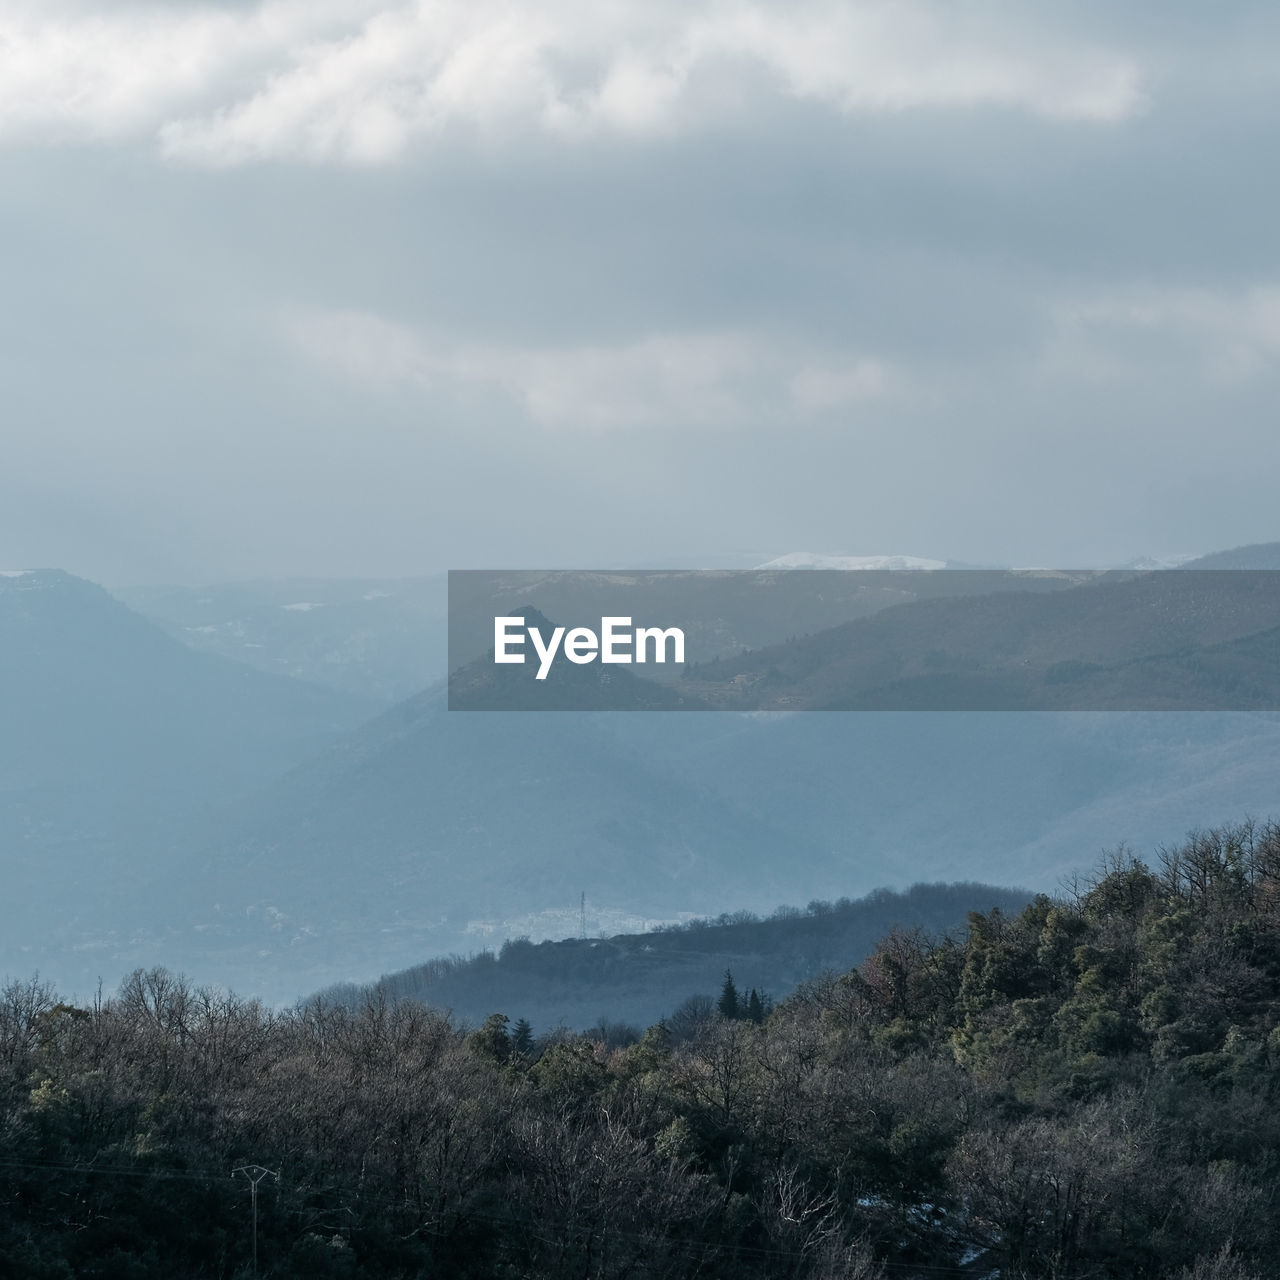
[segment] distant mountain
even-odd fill
[[[924,880],[975,879],[1053,889],[1062,875],[1091,866],[1103,849],[1128,841],[1143,847],[1179,840],[1188,829],[1247,811],[1264,818],[1280,811],[1280,716],[1169,713],[1145,715],[885,713],[779,716],[446,712],[438,692],[402,703],[262,793],[225,829],[202,840],[181,929],[156,947],[117,952],[121,962],[167,961],[280,1000],[340,979],[371,978],[427,955],[469,950],[514,936],[563,937],[584,892],[593,918],[668,920],[729,907],[767,912],[777,901],[850,896]]]
[[[446,595],[444,574],[406,579],[306,579],[212,585],[200,588],[145,586],[116,589],[115,596],[194,649],[227,657],[265,671],[332,687],[386,704],[414,694],[443,678],[446,672]]]
[[[778,851],[798,845],[786,828],[746,815],[627,735],[624,721],[661,719],[673,728],[688,716],[612,716],[584,713],[449,713],[438,691],[401,703],[260,795],[216,847],[207,844],[202,877],[191,885],[200,946],[247,962],[254,983],[279,960],[313,986],[345,976],[382,972],[420,955],[474,945],[476,924],[576,905],[583,891],[616,911],[658,919],[720,907],[727,881],[750,875],[755,895],[774,903],[789,895],[795,881]],[[254,958],[269,951],[270,965]]]
[[[445,676],[447,643],[445,574],[399,579],[305,579],[219,584],[202,587],[138,586],[116,589],[115,596],[191,647],[268,671],[377,699],[385,705],[423,690]],[[754,605],[749,577],[711,570],[691,589],[676,576],[637,570],[589,575],[597,592],[611,578],[620,600],[630,608],[677,608],[691,625],[691,643],[699,659],[754,649],[865,616],[888,604],[938,595],[997,589],[967,575],[939,577],[938,570],[979,569],[956,561],[907,555],[831,555],[797,551],[766,560],[760,569],[906,571],[897,582],[847,580],[821,592],[800,584],[776,590],[779,607],[772,616]],[[504,599],[535,603],[548,615],[563,612],[574,589],[571,575],[517,573],[487,576],[486,591],[469,599],[464,588],[455,600],[456,611],[492,616],[490,606]],[[1280,568],[1280,543],[1191,561],[1187,556],[1144,557],[1123,567],[1144,570],[1183,567]],[[469,658],[484,650],[484,636],[471,635]]]
[[[337,979],[368,979],[428,956],[500,943],[505,936],[563,937],[585,892],[593,918],[612,933],[732,907],[767,912],[776,902],[856,896],[881,885],[964,879],[1047,888],[1122,840],[1147,848],[1227,817],[1280,813],[1280,716],[1224,713],[1056,714],[662,715],[445,711],[443,688],[405,700],[360,724],[367,703],[190,650],[86,582],[44,573],[0,580],[0,642],[7,716],[0,723],[0,848],[6,869],[0,974],[40,970],[75,992],[141,964],[162,963],[283,1001]],[[1253,663],[1266,638],[1247,604],[1190,624],[1189,646],[1218,646],[1225,663]],[[917,601],[905,607],[974,606],[970,622],[947,630],[962,652],[995,617],[988,601]],[[1056,598],[1091,589],[1092,577],[1035,576],[1035,587]],[[1050,660],[1052,637],[1017,623],[1009,642]],[[898,576],[955,595],[965,575],[926,571]],[[1149,633],[1137,622],[1107,643],[1136,642]],[[1150,678],[1183,679],[1176,655]],[[993,572],[988,580],[1014,591],[1018,576]],[[1159,660],[1136,645],[1134,663]],[[880,612],[888,637],[899,624]],[[734,584],[716,603],[734,604]]]
[[[688,661],[700,662],[729,657],[870,616],[894,605],[959,596],[1064,591],[1093,578],[1093,573],[1015,572],[1004,570],[954,572],[919,568],[907,570],[865,569],[859,572],[814,568],[799,572],[785,568],[744,571],[632,571],[465,572],[450,575],[449,651],[451,664],[458,667],[492,649],[494,617],[532,607],[566,625],[596,624],[605,615],[633,617],[636,625],[680,625],[686,634]],[[651,667],[648,678],[657,679],[662,673]]]
[[[681,685],[693,696],[726,709],[936,710],[1280,709],[1280,573],[1179,572],[1113,573],[1080,582],[1068,591],[1007,591],[906,602],[818,633],[690,669]]]
[[[1188,569],[1273,570],[1280,570],[1280,542],[1254,544],[1211,554],[1187,561],[1177,567]]]
[[[7,874],[0,915],[8,944],[27,945],[96,910],[100,922],[122,927],[107,905],[141,901],[158,868],[166,876],[172,868],[161,852],[176,822],[185,840],[192,836],[200,810],[236,798],[307,757],[332,737],[360,722],[372,708],[367,700],[263,673],[186,647],[88,581],[52,569],[0,576],[0,849]]]
[[[805,908],[781,908],[763,918],[744,911],[639,933],[534,943],[526,939],[508,941],[499,952],[485,951],[469,959],[437,959],[385,977],[370,987],[342,986],[325,994],[353,1003],[375,991],[451,1011],[456,1018],[478,1024],[494,1011],[528,1019],[538,1033],[560,1026],[581,1031],[602,1020],[632,1023],[641,1030],[672,1014],[689,996],[718,994],[727,969],[744,992],[751,987],[776,1001],[785,998],[802,982],[826,972],[844,972],[862,963],[891,929],[921,930],[935,937],[964,930],[968,912],[999,909],[1012,916],[1021,911],[1032,897],[1028,891],[970,883],[917,885],[902,893],[880,890],[856,901],[812,902]]]

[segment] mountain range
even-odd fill
[[[0,630],[6,715],[0,726],[0,836],[8,877],[0,972],[41,971],[81,993],[140,964],[161,963],[282,1001],[337,980],[367,980],[448,952],[573,932],[584,893],[593,928],[615,933],[657,921],[855,894],[927,880],[979,880],[1045,889],[1123,840],[1142,850],[1240,813],[1275,814],[1280,719],[1269,714],[1214,712],[1102,712],[647,715],[595,713],[448,713],[439,686],[391,704],[273,673],[268,643],[256,669],[187,643],[81,579],[47,571],[0,579]],[[907,608],[975,610],[975,600],[909,602]],[[1275,549],[1246,553],[1247,568],[1277,565]],[[835,625],[890,627],[888,612]],[[1199,631],[1196,642],[1233,643],[1230,632]],[[290,618],[320,618],[325,611],[270,608]],[[291,585],[283,604],[319,602]]]

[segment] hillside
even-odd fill
[[[446,596],[444,575],[395,579],[306,579],[217,584],[194,588],[175,586],[136,586],[115,589],[114,595],[189,646],[276,674],[323,685],[386,704],[413,694],[444,677],[446,666]]]
[[[866,568],[801,570],[765,567],[751,571],[519,572],[464,571],[450,574],[449,645],[451,669],[472,661],[493,647],[493,617],[531,607],[565,625],[596,624],[605,615],[634,616],[638,625],[681,625],[690,664],[735,657],[744,651],[775,645],[908,603],[982,595],[1064,593],[1099,576],[1091,572]],[[663,671],[651,666],[649,678],[663,678]]]
[[[790,847],[805,864],[813,858],[783,826],[748,818],[709,789],[629,739],[618,718],[587,714],[449,713],[438,691],[398,704],[261,794],[202,846],[202,872],[191,884],[192,922],[204,947],[227,959],[227,949],[262,976],[287,957],[293,993],[337,978],[382,973],[420,956],[474,945],[476,925],[576,908],[583,891],[616,917],[670,919],[682,912],[714,911],[724,902],[715,895],[732,863],[751,870],[758,892],[774,903],[786,895],[789,873],[777,850]],[[499,939],[523,930],[499,925]],[[674,725],[688,717],[657,717]]]
[[[253,1268],[277,1277],[497,1276],[757,1280],[886,1280],[887,1276],[1055,1277],[1059,1280],[1260,1280],[1275,1273],[1280,1221],[1274,1210],[1280,1131],[1280,828],[1246,823],[1201,833],[1144,861],[1118,854],[1056,898],[1039,895],[1021,910],[972,912],[962,933],[946,939],[893,930],[857,966],[807,982],[770,1012],[708,1009],[681,1025],[626,1034],[613,1017],[587,1034],[532,1035],[527,1025],[497,1013],[474,1030],[382,989],[353,1004],[317,997],[280,1012],[157,969],[129,973],[116,993],[73,1004],[38,979],[0,987],[0,1204],[0,1260],[15,1278],[115,1275],[220,1280]],[[249,1235],[246,1173],[260,1174],[255,1235]]]
[[[539,1034],[559,1026],[582,1030],[602,1021],[629,1023],[641,1028],[671,1016],[690,997],[719,993],[727,970],[744,990],[754,988],[770,1000],[782,1000],[804,981],[862,964],[881,937],[895,929],[921,929],[935,936],[962,931],[969,911],[1019,912],[1031,898],[1027,891],[976,884],[915,885],[905,892],[879,891],[856,901],[812,902],[804,909],[780,908],[765,918],[742,911],[635,934],[534,943],[526,939],[508,940],[496,954],[487,950],[469,959],[439,959],[386,976],[371,988],[333,988],[325,995],[357,1005],[376,992],[449,1011],[455,1019],[477,1025],[496,1010],[527,1020]]]
[[[1195,823],[1236,813],[1275,814],[1280,717],[1214,712],[765,715],[456,714],[445,711],[442,690],[417,695],[362,723],[365,703],[187,649],[90,585],[58,574],[4,579],[9,717],[0,731],[6,769],[0,807],[12,884],[3,967],[14,973],[39,968],[77,991],[92,990],[100,974],[161,961],[280,1001],[336,981],[369,981],[429,956],[500,947],[506,938],[562,938],[576,931],[580,894],[590,903],[589,932],[612,936],[727,909],[768,913],[778,901],[853,898],[881,886],[970,879],[1048,889],[1119,839],[1141,846],[1177,840]],[[1008,596],[915,602],[902,609],[974,609],[973,646],[985,611],[1026,607]],[[1254,624],[1246,596],[1239,613],[1210,619],[1222,636]],[[1038,597],[1043,608],[1097,588],[1076,584]],[[1217,642],[1231,663],[1265,635]],[[1150,675],[1177,682],[1186,675],[1176,659]],[[1159,573],[1134,580],[1191,583],[1197,574]]]
[[[535,940],[575,933],[579,896],[587,894],[591,934],[632,932],[658,922],[730,909],[768,912],[780,901],[856,897],[884,884],[901,889],[922,880],[976,879],[1049,889],[1119,839],[1143,845],[1176,840],[1207,814],[1276,813],[1280,717],[1200,713],[1092,714],[637,715],[574,713],[448,713],[435,693],[410,700],[362,727],[203,834],[187,888],[183,932],[160,948],[120,952],[117,960],[140,963],[170,955],[194,973],[221,971],[241,987],[280,999],[339,980],[369,980],[433,954],[464,953],[526,934]]]
[[[1280,569],[1280,543],[1254,544],[1208,554],[1186,563],[1179,567],[1186,569],[1274,570]]]
[[[190,840],[214,806],[234,800],[296,764],[369,714],[367,701],[258,671],[184,647],[92,584],[59,571],[39,571],[0,578],[0,839],[6,867],[6,889],[0,909],[9,966],[29,947],[84,944],[91,937],[134,931],[148,918],[166,921],[175,909],[186,869],[176,864],[175,851]]]
[[[681,685],[694,695],[724,709],[919,710],[1135,710],[1166,709],[1270,710],[1280,708],[1280,572],[1174,571],[1101,576],[1061,592],[1007,592],[903,603],[828,630],[690,670]]]

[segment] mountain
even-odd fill
[[[583,891],[620,916],[664,919],[717,908],[737,895],[740,875],[749,873],[762,900],[776,903],[793,890],[790,868],[777,852],[796,843],[785,829],[741,812],[626,733],[625,721],[660,719],[672,727],[689,717],[507,712],[466,714],[446,711],[442,692],[434,691],[400,703],[262,793],[240,813],[238,824],[203,846],[201,875],[191,881],[191,931],[203,954],[216,952],[227,978],[261,991],[278,965],[286,962],[295,995],[303,978],[313,987],[344,977],[378,974],[421,956],[475,945],[492,923],[575,907]]]
[[[1186,569],[1275,570],[1280,570],[1280,541],[1262,544],[1253,544],[1207,555],[1186,562],[1178,567]]]
[[[7,874],[0,971],[28,974],[35,966],[80,993],[137,965],[161,963],[282,1001],[336,980],[367,979],[421,960],[526,934],[535,939],[574,933],[581,894],[591,903],[592,926],[615,934],[727,908],[766,912],[781,900],[836,899],[923,881],[972,879],[1048,889],[1122,840],[1147,848],[1228,816],[1277,814],[1280,716],[1242,713],[926,713],[661,715],[447,711],[442,686],[364,720],[369,703],[191,650],[89,584],[56,573],[0,578],[0,638],[8,715],[0,725],[0,823]],[[1188,647],[1221,645],[1223,661],[1253,662],[1255,607],[1242,595],[1235,610],[1214,610],[1188,624]],[[953,632],[960,652],[977,652],[983,628],[1028,605],[970,598],[915,601],[904,608],[975,610]],[[1046,606],[1093,589],[1094,576],[1033,578]],[[1012,627],[1013,651],[1053,657],[1051,633],[1027,622]],[[1139,655],[1151,633],[1138,617],[1105,642]],[[909,577],[957,596],[960,574],[913,570]],[[1156,573],[1130,581],[1181,579],[1195,601],[1195,574]],[[886,609],[856,625],[900,626]],[[819,580],[821,570],[771,576]],[[990,577],[1014,591],[1016,574]]]
[[[687,660],[694,664],[729,657],[872,616],[894,605],[960,596],[1066,591],[1097,576],[1090,572],[911,569],[864,569],[860,571],[814,568],[802,572],[781,568],[744,571],[641,571],[629,572],[559,571],[464,571],[449,574],[449,651],[452,670],[493,649],[495,616],[515,614],[530,606],[566,625],[598,626],[603,616],[632,617],[636,626],[678,625],[685,631]],[[648,677],[657,679],[662,673],[652,666]]]
[[[89,927],[120,928],[128,907],[147,902],[154,875],[170,875],[172,841],[191,839],[208,807],[240,796],[300,762],[331,738],[363,720],[373,707],[364,699],[264,673],[187,648],[86,580],[52,569],[0,576],[0,844],[8,879],[0,908],[9,964],[23,946],[43,945],[52,930]]]
[[[690,670],[681,685],[692,695],[725,709],[933,710],[1280,709],[1280,572],[1177,571],[1113,573],[1078,582],[1068,591],[1010,591],[905,602],[827,630]]]
[[[236,824],[201,840],[181,927],[151,948],[117,953],[123,963],[167,961],[279,1000],[338,980],[368,979],[434,954],[467,951],[524,934],[538,939],[575,933],[579,895],[587,895],[591,928],[614,932],[727,908],[767,911],[779,901],[840,898],[927,880],[974,879],[1048,889],[1123,841],[1146,847],[1180,839],[1189,828],[1246,811],[1265,817],[1279,812],[1280,716],[1236,714],[867,713],[856,715],[692,715],[446,711],[438,692],[396,706],[261,793],[238,813]]]
[[[276,674],[320,684],[388,704],[422,690],[446,675],[446,595],[444,574],[402,579],[303,579],[223,584],[194,588],[174,586],[138,586],[116,589],[115,596],[191,647]]]
[[[217,584],[197,588],[157,585],[116,588],[115,596],[190,647],[269,671],[377,699],[383,706],[427,688],[446,674],[448,600],[444,574],[398,579],[304,579]],[[754,649],[862,617],[890,604],[942,594],[988,592],[999,588],[968,574],[941,574],[942,569],[975,568],[952,561],[912,556],[832,556],[796,551],[762,563],[762,577],[714,569],[692,578],[652,571],[579,574],[526,572],[456,575],[453,608],[466,629],[463,662],[485,650],[484,620],[503,602],[528,603],[532,593],[544,613],[563,616],[588,585],[604,604],[615,594],[622,606],[658,614],[673,607],[689,623],[691,652],[698,661]],[[1188,567],[1280,568],[1280,545],[1243,548],[1191,563]],[[794,580],[779,586],[778,572],[795,568],[827,575],[821,586]],[[1155,569],[1184,564],[1186,556],[1135,560],[1128,568]],[[776,594],[777,609],[762,610],[756,602],[762,581]],[[867,579],[841,578],[834,571],[867,570]]]

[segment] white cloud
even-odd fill
[[[886,365],[878,361],[864,358],[845,365],[822,363],[806,365],[797,371],[789,381],[791,397],[799,409],[810,412],[837,409],[867,398],[884,395],[893,388],[893,374]]]
[[[1054,309],[1052,336],[1043,363],[1052,373],[1072,373],[1092,379],[1118,378],[1155,368],[1197,368],[1209,376],[1230,382],[1247,379],[1280,366],[1280,285],[1267,284],[1234,291],[1184,288],[1155,288],[1114,293],[1061,304]]]
[[[0,140],[38,143],[155,136],[168,156],[212,165],[275,159],[377,164],[401,158],[414,143],[461,127],[489,133],[565,137],[689,130],[705,123],[708,112],[737,110],[762,92],[815,102],[840,113],[1001,106],[1045,116],[1090,121],[1121,120],[1140,106],[1140,78],[1135,60],[1059,30],[1031,27],[1025,6],[964,4],[953,0],[797,0],[787,5],[756,0],[540,0],[344,0],[268,0],[246,7],[0,1]],[[700,84],[736,85],[732,93],[700,94]]]
[[[448,392],[475,386],[493,390],[513,401],[537,424],[550,428],[601,430],[672,427],[724,428],[786,422],[842,412],[898,392],[902,382],[889,365],[864,355],[845,358],[829,353],[815,354],[755,335],[737,332],[657,334],[619,345],[540,348],[452,345],[429,334],[363,311],[293,311],[284,318],[283,330],[290,344],[316,367],[383,390],[403,386]]]

